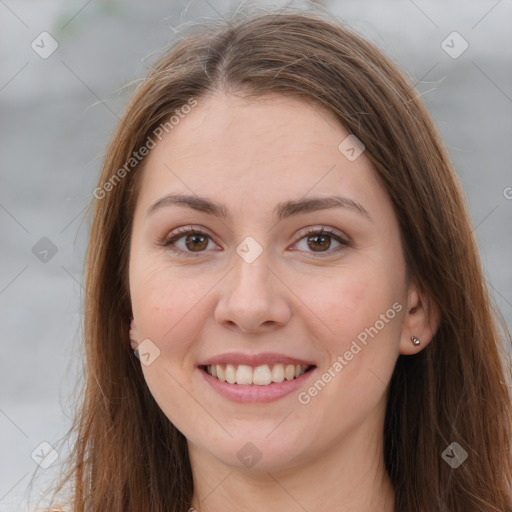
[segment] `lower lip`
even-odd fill
[[[264,386],[231,384],[227,382],[223,382],[211,376],[205,371],[200,368],[198,369],[208,384],[216,391],[223,396],[235,402],[244,403],[265,403],[275,401],[295,391],[302,386],[307,379],[313,374],[315,369],[308,371],[299,377],[289,381],[286,380],[280,383],[273,383]]]

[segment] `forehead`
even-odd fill
[[[266,158],[272,161],[279,157],[291,160],[299,159],[298,155],[306,153],[310,154],[312,150],[323,151],[329,147],[336,150],[338,137],[349,134],[337,121],[331,113],[310,102],[280,95],[271,95],[253,98],[218,93],[200,98],[196,107],[180,121],[164,139],[159,148],[163,151],[173,149],[176,162],[193,158],[207,158],[214,155],[218,158],[223,158],[229,162],[251,156],[261,162]]]
[[[220,94],[198,98],[197,105],[181,118],[148,155],[141,183],[140,202],[145,204],[166,193],[175,192],[222,197],[224,203],[235,203],[240,210],[249,202],[273,209],[276,202],[303,197],[308,194],[317,196],[343,193],[358,201],[375,202],[383,192],[364,153],[351,162],[338,148],[350,133],[339,123],[331,113],[311,102],[277,95],[250,98]]]

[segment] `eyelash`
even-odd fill
[[[169,234],[160,244],[162,246],[171,250],[176,253],[180,253],[186,257],[197,257],[206,251],[198,251],[197,253],[186,251],[173,247],[171,245],[187,235],[203,235],[211,239],[210,235],[198,229],[191,227],[182,227]],[[329,256],[340,251],[350,246],[350,242],[339,235],[331,229],[322,227],[322,228],[312,229],[302,234],[302,235],[298,242],[311,235],[326,235],[338,242],[341,245],[332,251],[322,253],[322,252],[316,253],[312,251],[310,252],[321,258]]]

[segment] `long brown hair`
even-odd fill
[[[333,113],[341,124],[365,144],[365,152],[390,197],[399,222],[408,272],[440,308],[441,322],[432,342],[415,356],[399,356],[390,384],[384,430],[385,464],[396,492],[396,512],[495,512],[512,511],[512,459],[511,455],[512,407],[507,382],[510,376],[500,335],[484,278],[469,216],[458,179],[436,127],[412,84],[378,49],[340,23],[309,12],[272,11],[205,25],[183,37],[159,59],[133,96],[107,150],[94,204],[94,214],[87,256],[84,339],[86,356],[85,388],[73,427],[74,444],[67,470],[56,491],[71,483],[70,501],[74,512],[186,512],[192,503],[193,483],[185,436],[176,429],[159,408],[146,386],[138,360],[133,356],[128,337],[131,308],[127,281],[130,237],[138,178],[145,161],[126,167],[135,152],[154,137],[155,130],[192,99],[198,101],[211,91],[237,92],[256,97],[274,92],[309,100]],[[454,441],[468,453],[468,458],[455,470],[440,455]],[[501,335],[510,344],[510,336],[505,327]]]

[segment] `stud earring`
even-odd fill
[[[416,346],[420,345],[421,341],[417,337],[413,336],[411,336],[411,340],[414,345]]]

